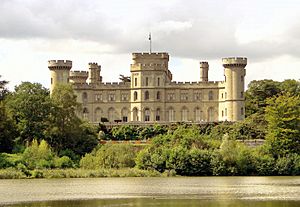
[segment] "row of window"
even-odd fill
[[[150,84],[150,80],[152,80],[148,77],[145,77],[144,86],[149,86]],[[156,82],[156,86],[160,86],[161,85],[160,81],[161,83],[160,77],[157,77]],[[138,79],[136,76],[134,79],[134,86],[137,87],[138,85]]]
[[[180,93],[180,100],[183,101],[188,101],[189,99],[189,93],[187,92],[184,92]],[[175,101],[176,99],[175,93],[167,93],[167,100],[171,101]],[[107,100],[110,101],[116,101],[116,95],[113,93],[109,93],[107,96]],[[194,95],[193,100],[201,100],[202,98],[202,94],[199,92],[197,92],[192,95]],[[103,101],[103,95],[101,94],[96,94],[95,97],[95,101],[99,102]],[[127,94],[121,94],[121,101],[129,101],[129,95]],[[214,95],[213,91],[209,91],[208,96],[208,100],[214,100]],[[150,95],[149,91],[145,91],[144,96],[144,100],[148,100],[150,99]],[[88,93],[84,92],[82,98],[83,96],[83,102],[87,102],[88,99],[87,94]],[[157,91],[156,94],[156,100],[160,100],[161,99],[161,95],[160,91]],[[138,93],[136,90],[134,93],[134,101],[138,100]],[[221,94],[221,98],[224,99],[224,98],[227,99],[227,92]],[[243,98],[244,98],[244,92],[241,92],[240,97]]]

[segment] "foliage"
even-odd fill
[[[70,168],[74,166],[72,165],[74,165],[72,160],[67,156],[65,156],[58,158],[57,156],[54,160],[54,167],[57,168]]]
[[[7,83],[8,85],[8,81],[4,80],[0,80],[0,102],[4,100],[6,96],[9,92],[7,88],[6,87]],[[0,77],[1,79],[1,74]]]
[[[34,139],[45,139],[44,132],[47,128],[47,124],[46,120],[50,114],[51,105],[49,95],[49,91],[40,84],[36,83],[23,82],[21,85],[15,87],[15,92],[8,96],[6,100],[6,106],[9,113],[13,120],[14,120],[20,135],[18,142],[23,144]]]
[[[37,140],[33,140],[30,146],[26,148],[23,154],[24,163],[28,169],[29,169],[49,168],[53,166],[53,160],[54,156],[49,146],[45,140],[41,140],[40,145]]]
[[[300,96],[294,96],[289,93],[280,96],[269,99],[267,102],[269,104],[266,108],[266,119],[268,123],[267,142],[269,146],[270,152],[274,157],[283,156],[290,153],[300,153]]]
[[[135,152],[133,146],[128,144],[107,144],[103,146],[102,146],[97,150],[89,154],[86,154],[80,161],[80,167],[86,169],[90,169],[111,168],[115,168],[134,167],[135,163],[134,161],[135,157]]]

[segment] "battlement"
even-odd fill
[[[201,61],[200,64],[200,66],[204,66],[208,67],[209,63],[208,65],[208,62],[204,61]]]
[[[48,63],[48,67],[50,70],[53,69],[69,69],[69,71],[72,67],[72,61],[68,60],[49,60]]]
[[[99,70],[101,66],[99,65],[97,64],[99,63],[94,62],[90,62],[89,64],[88,62],[89,68],[90,69],[98,69],[99,67]]]
[[[70,77],[88,77],[88,72],[86,71],[70,71]]]
[[[238,66],[245,67],[247,64],[247,58],[245,57],[231,57],[227,58],[222,58],[222,63],[224,67],[231,66]]]
[[[132,57],[133,59],[140,58],[156,58],[165,59],[169,59],[169,57],[168,53],[164,52],[160,53],[132,53]]]
[[[217,85],[222,81],[211,81],[203,83],[204,82],[181,82],[173,81],[169,84],[172,86],[194,86],[192,85],[197,86],[201,86],[199,85],[203,86],[216,85]]]

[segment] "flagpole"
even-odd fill
[[[150,53],[152,53],[152,44],[151,31],[149,34],[149,39],[150,43],[149,41],[150,45]]]

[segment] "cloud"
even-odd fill
[[[86,44],[86,49],[81,50],[84,52],[117,53],[121,54],[148,50],[147,35],[152,31],[153,47],[155,51],[168,51],[172,56],[197,59],[209,59],[227,56],[246,56],[255,61],[259,61],[284,55],[299,57],[300,52],[299,27],[296,22],[280,29],[275,27],[277,20],[280,24],[280,17],[274,17],[274,13],[278,12],[278,8],[257,0],[249,2],[221,0],[201,1],[192,0],[187,2],[180,0],[158,1],[160,0],[146,1],[139,0],[123,1],[113,0],[109,1],[77,0],[26,0],[0,1],[0,38],[22,40],[35,39],[47,41],[46,45],[54,45],[50,47],[38,47],[38,49],[67,51],[70,43],[69,50],[73,50],[72,42],[82,46]],[[266,37],[262,35],[260,39],[252,36],[272,30]],[[295,7],[294,4],[285,3],[284,5],[290,8]],[[284,23],[292,17],[285,13],[286,18]],[[246,34],[255,31],[250,39]],[[251,17],[254,11],[257,17]],[[238,41],[243,38],[249,41]]]

